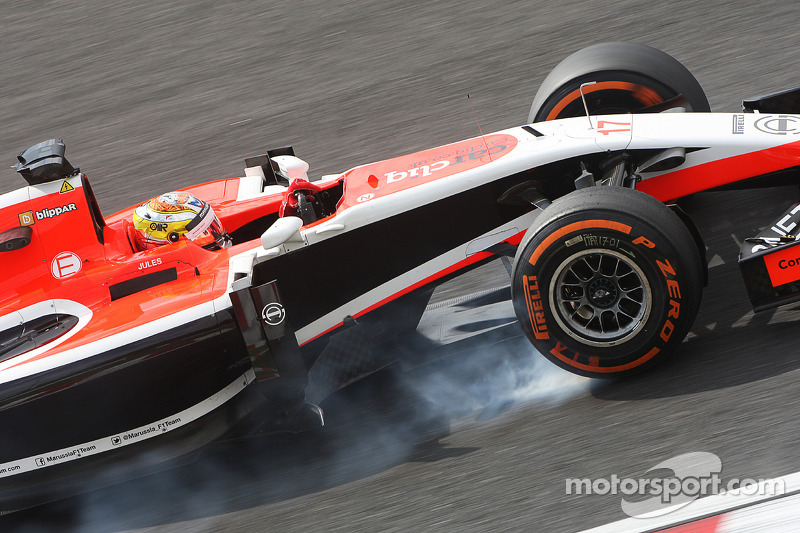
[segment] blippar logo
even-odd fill
[[[57,217],[65,213],[78,209],[75,203],[71,203],[63,206],[52,208],[46,208],[40,211],[35,211],[36,220],[41,220],[49,218]]]
[[[21,226],[32,226],[35,222],[34,216],[32,211],[26,211],[18,214],[19,221]]]

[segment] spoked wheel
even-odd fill
[[[652,302],[652,290],[645,274],[630,258],[614,250],[597,248],[578,252],[566,258],[554,271],[553,315],[560,327],[572,337],[594,346],[612,346],[623,342],[637,333],[645,323],[650,313]]]
[[[512,276],[512,296],[516,314],[528,338],[543,355],[561,367],[581,375],[592,377],[618,377],[638,372],[660,361],[684,339],[696,316],[702,295],[704,259],[687,227],[668,207],[644,193],[622,187],[589,187],[569,194],[557,200],[542,213],[529,230],[517,253]]]
[[[581,97],[580,85],[590,82],[597,82],[582,89],[589,112],[593,115],[603,114],[660,112],[672,108],[683,107],[686,111],[703,112],[710,111],[710,106],[701,87],[690,71],[674,58],[663,52],[649,46],[633,43],[618,42],[597,44],[580,50],[569,56],[556,66],[545,79],[535,97],[528,118],[529,123],[584,115],[585,111]]]

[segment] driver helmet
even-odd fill
[[[215,249],[229,247],[232,241],[209,204],[186,192],[169,192],[152,199],[134,209],[133,220],[136,243],[141,250],[151,249],[165,244],[177,242],[182,235],[204,248]]]

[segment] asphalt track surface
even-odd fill
[[[688,65],[706,90],[713,110],[735,111],[741,98],[799,85],[797,49],[800,6],[796,2],[495,1],[379,2],[365,1],[161,2],[6,0],[0,7],[0,154],[11,165],[18,151],[45,138],[64,137],[70,161],[88,173],[105,214],[182,185],[242,174],[243,158],[291,143],[315,176],[477,135],[469,94],[484,132],[522,124],[538,84],[559,60],[583,46],[603,41],[630,40],[661,48]],[[724,478],[765,478],[800,471],[798,310],[786,309],[753,316],[736,266],[737,242],[773,220],[797,195],[796,189],[699,195],[689,205],[707,242],[711,278],[696,325],[676,357],[655,371],[623,383],[590,383],[553,369],[510,336],[477,335],[473,348],[404,372],[400,381],[385,373],[330,402],[328,431],[310,435],[265,437],[221,445],[193,463],[173,471],[0,519],[2,531],[505,531],[575,531],[624,518],[619,496],[565,495],[565,478],[638,477],[659,462],[686,452],[708,451],[722,458]],[[483,309],[461,315],[457,297],[505,284],[504,268],[495,266],[438,294],[443,307],[433,308],[427,332],[441,340],[502,325],[508,309],[488,298]],[[0,192],[17,188],[21,180],[9,169],[0,173]]]

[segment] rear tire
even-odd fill
[[[556,200],[534,222],[517,252],[512,273],[512,297],[516,314],[529,340],[544,356],[562,368],[586,377],[605,378],[627,376],[650,367],[666,357],[686,336],[697,314],[702,296],[704,259],[685,225],[668,207],[646,194],[626,188],[597,186],[578,190]]]
[[[689,70],[678,61],[664,52],[645,45],[625,42],[615,42],[593,45],[573,53],[556,66],[545,79],[535,97],[528,118],[529,123],[585,115],[579,89],[581,84],[594,81],[595,85],[585,87],[583,91],[589,111],[592,115],[605,114],[655,112],[674,107],[681,107],[694,112],[709,112],[710,108],[704,91]]]

